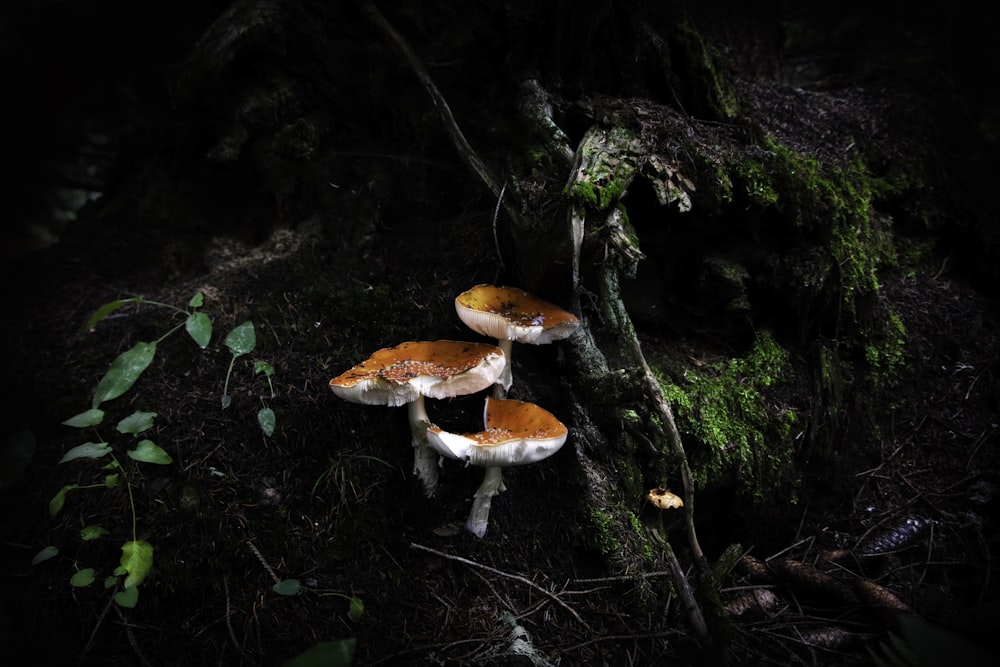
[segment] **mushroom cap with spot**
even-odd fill
[[[330,389],[339,397],[352,402],[374,405],[400,406],[416,400],[422,396],[439,399],[475,393],[491,386],[501,374],[506,364],[505,356],[500,348],[490,344],[459,341],[440,340],[408,342],[376,351],[368,359],[329,381]]]
[[[484,412],[485,430],[477,433],[457,434],[447,432],[436,426],[429,427],[427,433],[428,445],[443,455],[454,459],[465,460],[474,465],[485,467],[504,467],[528,464],[542,460],[557,452],[566,440],[569,431],[554,415],[533,403],[516,400],[487,397]]]
[[[647,492],[646,497],[653,505],[661,509],[673,509],[682,508],[684,504],[682,498],[671,492],[661,487],[656,487]]]
[[[569,337],[579,328],[580,321],[574,314],[518,288],[493,286],[484,284],[473,287],[457,296],[455,302],[457,314],[464,323],[478,333],[501,340],[505,339],[528,344],[544,344]]]

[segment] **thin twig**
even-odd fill
[[[114,596],[113,592],[109,597],[108,602],[99,617],[88,639],[87,643],[84,647],[80,655],[79,665],[83,664],[83,660],[91,648],[93,644],[97,634],[113,604]]]
[[[144,667],[152,667],[152,665],[143,654],[139,647],[131,627],[120,608],[116,605],[113,606],[126,631],[126,635],[133,650],[136,656]]]
[[[688,540],[692,555],[700,571],[707,571],[707,560],[700,545],[694,521],[695,485],[693,476],[671,406],[663,394],[663,390],[646,359],[630,316],[623,302],[618,272],[608,263],[604,268],[601,278],[602,297],[610,316],[615,318],[618,330],[635,364],[640,372],[645,391],[664,425],[667,442],[680,470],[683,487],[683,508]]]
[[[228,631],[232,642],[237,651],[247,660],[247,656],[245,652],[236,637],[231,621],[232,612],[231,607],[231,602],[228,584],[228,577],[224,576],[223,579],[226,599],[225,620]]]
[[[494,574],[516,580],[536,590],[549,598],[565,609],[580,623],[589,630],[589,625],[569,606],[556,595],[522,576],[505,572],[491,567],[462,557],[449,554],[415,543],[410,543],[411,548],[424,551],[446,559],[451,560],[488,571]]]
[[[504,263],[497,233],[497,221],[506,189],[506,181],[505,181],[497,198],[497,203],[493,214],[492,225],[493,238],[498,258],[497,276],[504,266]]]
[[[571,652],[576,651],[601,642],[614,641],[635,641],[649,639],[656,639],[668,636],[672,634],[678,634],[677,630],[669,630],[667,631],[643,634],[621,635],[609,635],[597,637],[569,647],[561,648],[560,652],[564,655]]]
[[[629,581],[654,577],[667,576],[672,576],[672,573],[668,571],[654,571],[656,572],[634,573],[636,574],[612,576],[597,578],[578,579],[572,580],[576,583],[597,583],[614,582]]]
[[[673,578],[676,585],[678,594],[693,628],[697,639],[705,647],[710,647],[712,643],[703,614],[679,562],[668,540],[664,537],[662,542],[668,565],[673,573]]]
[[[443,95],[430,76],[429,72],[411,48],[406,40],[387,20],[370,0],[366,0],[364,7],[370,19],[389,39],[399,51],[407,63],[417,76],[437,109],[444,123],[447,132],[460,156],[491,192],[502,201],[502,188],[500,183],[472,147],[459,127]],[[505,204],[505,209],[513,220],[518,220],[519,216],[516,210],[510,204]]]
[[[248,539],[247,544],[250,549],[256,556],[260,562],[272,578],[276,584],[282,580],[279,578],[253,542]]]

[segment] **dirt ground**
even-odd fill
[[[272,99],[269,84],[219,97],[218,117],[204,122],[195,103],[183,111],[203,137],[179,120],[173,130],[194,145],[122,157],[129,172],[64,228],[58,241],[3,239],[1,348],[6,353],[0,489],[0,654],[53,665],[279,665],[323,642],[352,639],[356,665],[745,665],[980,664],[999,651],[1000,590],[991,564],[999,539],[1000,310],[987,271],[970,263],[969,242],[959,251],[946,234],[903,232],[895,238],[899,264],[878,276],[881,290],[907,331],[903,372],[873,400],[858,377],[825,387],[786,384],[772,397],[820,419],[812,425],[828,435],[837,469],[811,469],[796,498],[772,499],[760,513],[726,489],[707,489],[697,498],[697,527],[717,579],[698,592],[724,612],[707,618],[712,648],[700,646],[671,575],[667,552],[651,548],[641,572],[613,569],[614,534],[639,534],[661,525],[694,581],[681,527],[638,498],[631,509],[637,524],[601,532],[600,513],[587,513],[581,457],[583,420],[574,420],[558,345],[515,351],[513,396],[538,403],[565,421],[571,434],[560,453],[541,463],[505,472],[507,491],[494,500],[488,533],[479,541],[462,528],[483,471],[445,461],[438,494],[427,499],[414,475],[406,409],[347,404],[330,393],[327,382],[377,349],[409,340],[480,340],[457,320],[452,299],[473,284],[494,282],[499,272],[492,201],[461,164],[414,77],[363,30],[335,28],[331,59],[350,73],[322,92],[358,115],[312,123],[308,93],[281,95],[277,111],[303,115],[272,122],[253,104]],[[715,331],[662,327],[635,315],[643,348],[651,360],[701,366],[727,354]],[[156,342],[156,355],[133,388],[101,404],[105,420],[92,430],[63,424],[92,406],[94,392],[114,359],[140,342]],[[836,143],[797,103],[824,97],[819,89],[753,100],[789,146]],[[153,564],[133,608],[114,603],[122,544],[135,539],[153,545]],[[240,104],[259,135],[239,161],[193,159],[239,134],[222,120]],[[448,430],[477,430],[482,396],[429,402],[430,418]],[[114,425],[136,411],[157,413],[151,428],[141,433],[171,457],[165,466],[132,459],[138,437],[117,432]],[[423,100],[380,124],[358,111],[368,86],[383,96]],[[59,461],[74,446],[107,440],[123,475],[114,487],[106,485],[108,458]],[[137,147],[170,145],[158,134],[165,110],[119,109],[136,115]],[[196,293],[214,329],[202,350],[183,329]],[[245,321],[254,323],[255,348],[235,357],[223,339]],[[105,303],[138,296],[147,302],[125,304],[87,328],[88,319]],[[462,101],[465,121],[486,123],[483,99]],[[313,130],[330,120],[330,134],[312,143],[280,132]],[[799,369],[814,363],[806,341],[789,353]],[[274,433],[264,433],[257,416],[264,407],[274,412]],[[325,149],[304,162],[285,149]],[[49,502],[71,484],[62,507],[54,516]],[[454,56],[444,48],[436,65],[446,74]],[[87,586],[70,584],[90,567],[95,580]],[[848,92],[821,108],[847,106]],[[343,65],[363,56],[370,70]],[[357,140],[367,128],[377,140]],[[864,443],[843,441],[868,432]]]
[[[664,562],[649,572],[608,572],[574,509],[573,442],[548,462],[507,473],[508,491],[495,501],[488,536],[479,541],[461,529],[480,472],[446,464],[439,495],[427,500],[412,475],[405,410],[346,404],[328,392],[327,380],[360,360],[359,353],[404,340],[438,337],[475,340],[454,321],[451,298],[490,269],[476,257],[444,262],[411,250],[440,245],[423,239],[430,222],[377,230],[365,261],[341,263],[320,222],[307,222],[258,240],[219,235],[149,244],[142,229],[133,236],[93,234],[93,220],[61,244],[16,258],[6,272],[4,347],[9,352],[5,431],[31,430],[36,450],[22,480],[3,488],[4,650],[60,664],[277,664],[324,640],[355,638],[358,664],[678,664],[701,656],[679,611]],[[905,320],[911,374],[899,387],[899,404],[886,407],[885,433],[844,494],[788,507],[794,531],[756,541],[750,528],[725,522],[726,509],[706,508],[702,531],[713,544],[739,543],[749,556],[721,581],[722,601],[732,606],[728,656],[735,663],[852,664],[885,647],[885,628],[865,604],[832,602],[821,584],[816,597],[753,577],[752,562],[790,563],[817,571],[859,577],[878,585],[928,620],[995,649],[997,590],[990,559],[997,546],[997,308],[944,262],[886,277],[884,288]],[[56,518],[49,517],[48,502],[64,484],[99,484],[106,473],[92,460],[57,464],[63,452],[92,438],[60,423],[89,407],[93,390],[114,357],[141,340],[155,340],[185,318],[151,305],[127,305],[89,331],[81,328],[98,305],[132,295],[183,307],[199,291],[216,330],[204,352],[180,330],[163,340],[149,369],[130,392],[103,405],[108,413],[102,433],[125,464],[136,509],[136,535],[154,545],[155,564],[135,609],[120,609],[100,583],[118,564],[121,544],[132,537],[128,496],[121,487],[74,490]],[[137,409],[158,413],[150,437],[172,456],[170,466],[131,463],[121,454],[130,444],[108,426]],[[223,411],[220,400],[231,355],[220,339],[246,319],[256,324],[257,349],[234,363],[229,385],[232,405]],[[558,404],[558,384],[535,378],[545,358],[528,352],[517,360],[532,396]],[[469,424],[480,398],[430,405],[432,419],[460,428]],[[457,217],[433,221],[439,235],[488,233],[488,224]],[[255,415],[265,402],[277,415],[274,435],[263,436]],[[95,567],[98,583],[74,589],[68,579],[83,567]],[[271,590],[277,580],[299,580],[301,592],[286,597]],[[111,534],[83,542],[80,528],[100,524]],[[59,556],[33,566],[31,558],[48,545],[59,547]],[[274,394],[251,360],[271,363]],[[351,597],[363,603],[363,614],[351,619]],[[160,261],[128,258],[134,247]],[[180,262],[160,248],[189,253]]]

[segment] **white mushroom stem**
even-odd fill
[[[504,369],[501,375],[497,380],[495,384],[493,394],[495,398],[506,398],[506,393],[510,388],[512,384],[512,352],[513,340],[508,338],[500,338],[498,341],[498,347],[504,352],[505,364]]]
[[[482,538],[487,530],[490,511],[493,497],[506,490],[502,477],[502,467],[496,466],[490,466],[485,469],[484,479],[474,496],[473,505],[466,523],[466,528],[478,538]]]
[[[422,482],[426,496],[431,497],[435,494],[438,480],[438,454],[428,446],[426,433],[428,428],[431,424],[425,408],[425,400],[423,394],[408,404],[408,412],[414,450],[414,472]]]

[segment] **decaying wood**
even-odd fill
[[[617,261],[604,263],[599,270],[600,295],[605,314],[613,330],[617,332],[634,365],[639,371],[644,391],[664,424],[671,455],[680,469],[684,488],[684,514],[689,544],[694,558],[703,571],[707,570],[704,554],[700,545],[694,523],[694,481],[673,412],[643,354],[632,320],[623,302],[619,284],[619,272],[634,273],[634,266],[644,255],[622,230],[617,205],[618,198],[637,175],[648,149],[639,139],[623,128],[608,130],[595,126],[587,132],[578,149],[573,175],[567,188],[571,191],[580,185],[597,194],[598,204],[608,197],[602,209],[593,210],[581,203],[574,203],[569,211],[570,227],[576,252],[574,271],[579,269],[579,255],[585,234],[588,216],[605,217],[590,223],[596,226],[602,223],[610,231],[609,246],[614,248]],[[579,282],[579,276],[574,273],[574,284]]]

